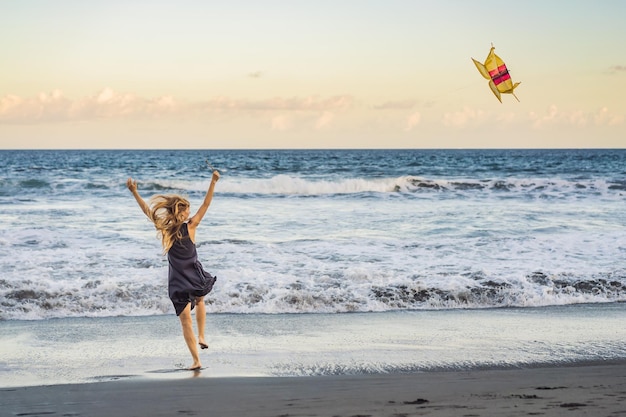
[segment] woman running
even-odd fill
[[[158,195],[151,197],[149,206],[140,195],[137,189],[137,183],[132,178],[128,178],[127,185],[142,210],[154,224],[162,241],[163,251],[167,254],[169,266],[168,281],[169,296],[181,323],[183,335],[192,357],[194,363],[187,369],[196,371],[202,368],[199,356],[198,345],[203,349],[209,348],[205,338],[206,309],[204,302],[204,298],[213,288],[216,278],[204,270],[198,258],[195,243],[196,229],[206,213],[212,201],[215,185],[220,177],[219,172],[215,170],[212,175],[212,180],[202,204],[194,215],[190,217],[190,204],[188,200],[178,195]],[[196,316],[198,331],[198,337],[197,341],[194,333],[191,310],[197,307]]]

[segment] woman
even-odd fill
[[[196,317],[198,332],[198,345],[203,349],[208,348],[205,338],[205,333],[206,310],[203,297],[211,291],[216,279],[204,270],[197,258],[197,253],[195,243],[196,229],[206,213],[212,200],[215,186],[220,177],[218,171],[213,171],[211,183],[202,204],[194,215],[190,217],[190,206],[189,201],[179,195],[157,195],[151,198],[149,206],[137,191],[137,183],[132,178],[128,178],[127,185],[142,210],[150,220],[154,223],[162,242],[164,253],[167,253],[169,265],[168,282],[169,295],[181,324],[184,338],[193,359],[193,364],[187,369],[196,371],[202,368],[193,328],[191,310],[197,306]]]

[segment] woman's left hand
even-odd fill
[[[130,191],[134,193],[137,189],[137,182],[132,179],[133,178],[128,178],[127,183],[127,187]]]

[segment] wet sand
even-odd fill
[[[261,417],[326,416],[332,417],[379,416],[399,417],[420,416],[626,416],[626,362],[619,363],[524,369],[429,372],[409,374],[276,378],[213,378],[205,374],[183,371],[168,379],[123,378],[113,381],[83,384],[6,388],[0,390],[0,416],[89,416],[93,417],[158,416],[257,416]]]

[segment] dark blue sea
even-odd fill
[[[171,355],[187,356],[167,292],[167,263],[154,230],[124,185],[129,176],[135,178],[145,199],[157,193],[180,193],[191,199],[192,211],[200,204],[211,179],[207,161],[221,173],[212,205],[197,233],[198,253],[206,269],[219,278],[206,303],[214,331],[213,360],[216,374],[302,375],[420,369],[438,367],[497,366],[559,361],[625,358],[626,242],[626,150],[569,150],[92,150],[0,151],[0,336],[1,344],[0,375],[26,375],[13,383],[30,383],[22,366],[32,359],[27,347],[45,337],[59,364],[74,348],[63,332],[78,325],[75,346],[89,351],[92,341],[106,336],[117,351],[84,359],[99,364],[98,358],[119,356],[117,365],[94,365],[102,375],[129,359],[123,347],[134,323],[150,324],[160,330],[142,340],[163,337],[167,342],[140,355],[147,369],[172,366]],[[75,380],[80,370],[63,379],[52,363],[50,380]]]

